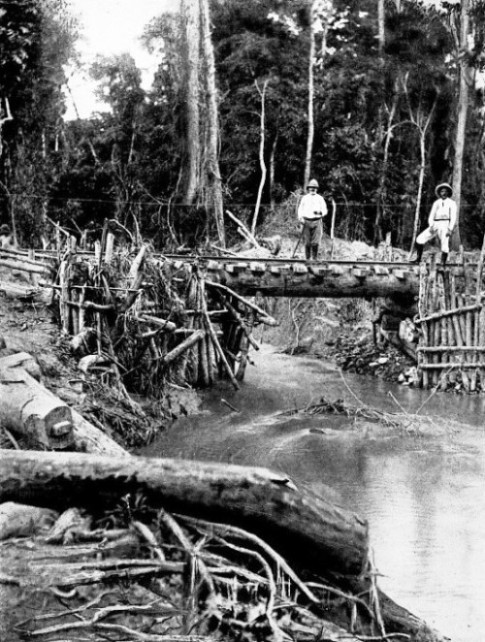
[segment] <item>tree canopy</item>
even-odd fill
[[[302,188],[310,112],[313,132],[311,166],[325,196],[338,203],[337,235],[377,243],[390,231],[394,244],[409,249],[416,227],[425,221],[438,181],[460,181],[461,238],[468,247],[478,246],[484,229],[484,137],[483,82],[485,21],[482,2],[474,0],[469,4],[408,0],[384,4],[380,14],[377,2],[334,0],[214,0],[183,4],[180,13],[160,15],[146,27],[145,41],[159,62],[151,89],[142,89],[141,74],[129,53],[95,62],[91,72],[111,110],[84,120],[64,121],[64,66],[75,54],[76,31],[62,0],[19,0],[0,7],[1,158],[0,167],[1,221],[15,223],[24,243],[34,243],[51,219],[72,230],[113,216],[162,248],[201,244],[221,237],[221,203],[249,223],[257,200],[260,205],[258,224],[277,225]],[[310,38],[314,38],[312,112],[308,111],[308,95]],[[262,165],[269,170],[262,181]],[[231,227],[223,231],[231,238]]]

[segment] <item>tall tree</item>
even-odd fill
[[[308,93],[307,120],[308,124],[304,171],[303,185],[306,186],[310,179],[312,163],[312,157],[314,138],[314,72],[316,45],[315,40],[316,8],[313,0],[310,0],[309,7],[309,11],[310,17],[308,30],[309,34],[308,67]]]
[[[205,71],[207,126],[206,159],[203,169],[203,179],[206,183],[205,189],[206,193],[205,202],[206,211],[213,213],[220,245],[225,246],[225,235],[221,177],[219,163],[220,138],[218,94],[216,79],[216,72],[214,51],[211,37],[209,5],[207,0],[200,0],[201,6],[201,18],[202,48]]]
[[[200,52],[201,33],[200,28],[200,5],[199,0],[181,0],[181,14],[184,27],[183,34],[183,46],[182,53],[183,57],[184,81],[186,136],[184,140],[186,155],[186,165],[183,183],[183,200],[185,204],[192,205],[196,199],[200,178],[201,151],[200,144]]]
[[[466,127],[469,104],[469,89],[471,77],[468,61],[470,26],[470,0],[461,0],[458,30],[458,54],[457,58],[458,68],[458,93],[456,109],[457,113],[457,119],[454,140],[454,152],[452,182],[453,186],[453,197],[457,204],[457,220],[454,233],[454,239],[457,244],[461,245],[460,224],[460,214],[464,153],[466,138]]]

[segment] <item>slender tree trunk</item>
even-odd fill
[[[223,208],[222,187],[219,165],[219,126],[215,63],[214,53],[210,30],[210,17],[208,0],[200,0],[201,4],[202,42],[206,71],[207,107],[207,143],[205,172],[207,181],[207,199],[208,211],[212,211],[216,222],[219,245],[225,248],[225,234]]]
[[[275,165],[275,160],[276,150],[278,138],[278,134],[276,134],[271,147],[270,159],[269,168],[269,184],[270,202],[270,206],[272,213],[275,207],[274,194]]]
[[[311,170],[314,135],[314,68],[315,52],[316,48],[315,43],[315,29],[313,4],[311,1],[310,8],[311,21],[309,30],[310,34],[308,70],[308,127],[303,186],[306,186],[310,180]]]
[[[268,81],[264,81],[263,90],[260,90],[256,80],[255,83],[256,87],[261,98],[260,132],[260,140],[259,159],[261,171],[261,177],[259,185],[257,199],[252,221],[251,230],[252,235],[254,236],[261,202],[262,193],[266,179],[267,170],[264,158],[265,134],[265,98]]]
[[[199,88],[200,17],[199,3],[192,0],[182,0],[181,7],[182,18],[185,26],[185,45],[184,49],[185,59],[185,79],[186,137],[185,143],[186,151],[186,175],[183,198],[187,204],[192,204],[196,198],[199,181],[200,157],[200,139]]]
[[[3,137],[2,133],[3,125],[7,122],[13,120],[12,114],[11,113],[10,106],[8,98],[3,98],[3,103],[5,107],[3,110],[2,105],[2,100],[0,97],[0,157],[2,156],[3,150]]]
[[[385,211],[386,205],[386,184],[388,168],[389,150],[392,134],[394,127],[393,122],[397,107],[398,101],[398,95],[396,91],[393,96],[392,106],[389,112],[387,129],[385,136],[384,150],[381,170],[379,178],[379,184],[377,196],[376,211],[376,215],[374,229],[374,244],[383,240],[383,236],[381,228],[381,224],[382,216]]]
[[[457,111],[457,124],[455,134],[455,151],[454,155],[452,183],[453,187],[453,197],[457,205],[457,220],[455,230],[453,236],[457,246],[461,244],[459,227],[460,217],[461,191],[464,149],[466,136],[466,128],[468,105],[469,86],[468,83],[468,69],[467,62],[461,57],[459,57],[459,89]],[[469,31],[469,0],[461,0],[460,23],[460,38],[459,38],[461,53],[467,50],[467,46]]]
[[[419,223],[419,215],[421,204],[424,180],[426,160],[426,150],[425,146],[426,134],[426,130],[420,130],[419,134],[420,136],[420,165],[418,181],[418,191],[416,201],[415,215],[414,220],[412,241],[410,251],[410,258],[414,249],[415,241],[417,236]]]
[[[377,0],[378,10],[378,49],[380,58],[382,58],[384,53],[385,43],[385,9],[384,0]]]

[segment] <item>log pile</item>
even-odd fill
[[[71,346],[83,358],[82,365],[86,372],[95,372],[107,383],[149,396],[161,396],[165,381],[208,387],[219,376],[228,377],[236,389],[244,373],[249,346],[258,347],[251,335],[252,326],[261,322],[276,324],[264,311],[225,287],[205,282],[197,264],[191,265],[154,256],[146,244],[134,256],[128,252],[111,253],[108,232],[105,246],[99,246],[95,256],[77,255],[69,251],[60,262],[55,289],[63,331],[72,337]]]
[[[467,392],[485,391],[485,288],[483,282],[483,273],[485,254],[485,238],[483,245],[475,281],[467,278],[466,265],[463,270],[463,278],[460,283],[453,272],[439,267],[432,261],[428,271],[426,264],[422,264],[420,272],[420,290],[418,306],[418,317],[415,322],[420,331],[418,353],[418,369],[423,387],[438,387],[444,390],[450,388]]]

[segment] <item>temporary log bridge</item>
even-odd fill
[[[430,265],[422,264],[420,272],[420,287],[418,303],[418,317],[414,320],[420,331],[419,345],[417,349],[418,361],[418,369],[423,387],[438,386],[443,389],[457,386],[468,392],[485,391],[485,289],[483,285],[483,275],[485,252],[485,237],[476,274],[470,274],[464,266],[462,279],[458,282],[455,273],[439,266],[432,260]]]

